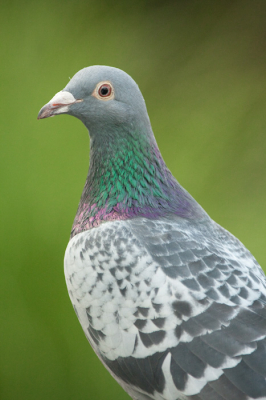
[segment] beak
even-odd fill
[[[75,98],[70,92],[66,91],[60,91],[45,105],[43,106],[39,112],[37,119],[41,119],[64,113],[67,113],[68,110],[71,105],[83,101],[82,99],[75,99]]]

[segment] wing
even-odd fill
[[[65,273],[70,297],[85,333],[99,357],[115,378],[134,399],[165,399],[226,400],[266,398],[266,301],[265,276],[253,257],[238,240],[213,222],[195,225],[191,222],[180,220],[170,221],[151,221],[140,218],[129,221],[118,221],[104,224],[97,228],[77,235],[70,241],[65,258]]]

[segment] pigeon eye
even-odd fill
[[[92,92],[92,96],[96,97],[99,100],[110,100],[114,98],[114,90],[112,84],[108,81],[100,81],[96,86],[93,93]]]
[[[98,90],[98,92],[99,96],[103,97],[107,97],[111,95],[112,90],[111,86],[108,84],[103,84],[103,86],[102,84]]]

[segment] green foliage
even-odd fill
[[[36,120],[39,109],[66,85],[69,77],[85,66],[96,64],[112,65],[123,69],[135,79],[143,92],[157,141],[168,166],[181,184],[192,194],[214,219],[242,240],[262,265],[266,266],[265,243],[266,230],[265,217],[266,185],[266,127],[265,110],[266,102],[265,1],[165,1],[110,2],[106,0],[26,2],[4,1],[1,6],[0,23],[2,33],[1,48],[1,216],[1,327],[0,398],[4,400],[91,399],[126,400],[128,397],[99,362],[86,340],[68,298],[63,275],[63,258],[71,227],[88,169],[89,140],[85,129],[80,122],[66,115],[42,121]],[[132,182],[137,181],[138,171],[128,156],[127,164],[132,170]],[[141,180],[140,184],[144,191],[148,182]]]

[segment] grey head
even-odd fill
[[[134,129],[142,131],[151,131],[149,119],[146,108],[145,102],[137,84],[128,74],[117,68],[106,66],[92,66],[83,69],[76,73],[64,89],[56,94],[39,112],[38,119],[45,118],[60,114],[68,114],[76,117],[82,121],[89,130],[91,136],[93,137],[94,132],[104,129],[112,130],[122,125],[130,125]]]

